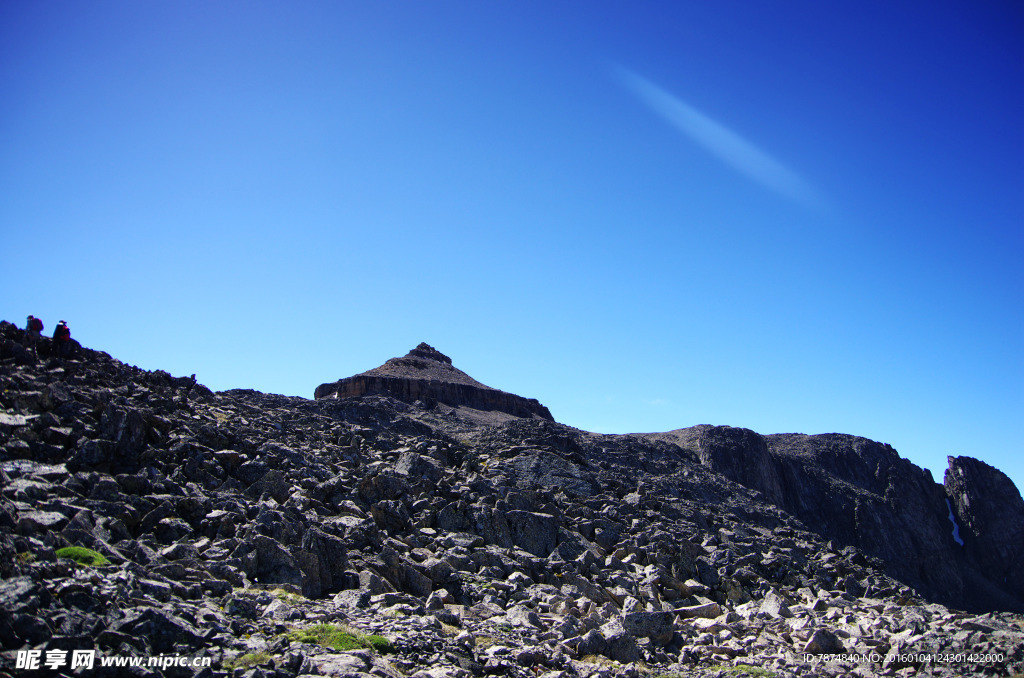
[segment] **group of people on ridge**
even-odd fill
[[[72,352],[71,333],[66,321],[60,320],[52,335],[52,352],[55,357],[70,358]],[[44,328],[42,320],[30,314],[27,319],[26,328],[26,343],[38,359],[38,344]]]

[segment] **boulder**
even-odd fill
[[[606,642],[603,654],[612,660],[624,663],[638,662],[642,660],[642,655],[634,636],[625,629],[621,619],[614,619],[600,627],[600,631]]]
[[[395,471],[396,473],[414,478],[421,478],[430,483],[436,483],[443,477],[443,471],[436,461],[412,451],[406,451],[400,456],[395,465]]]
[[[673,637],[675,614],[671,612],[657,612],[635,611],[622,615],[622,624],[625,631],[635,637],[644,637],[649,638],[655,642],[664,645],[669,643]]]
[[[302,539],[301,548],[296,555],[296,561],[302,572],[302,583],[303,595],[309,598],[316,598],[341,590],[346,580],[345,573],[348,567],[347,548],[342,539],[326,533],[313,526],[305,532]]]
[[[814,631],[803,647],[802,652],[810,654],[836,654],[843,653],[845,649],[843,644],[836,634],[827,629],[819,628]]]
[[[244,543],[234,555],[241,558],[243,570],[256,581],[265,584],[279,583],[303,586],[303,574],[295,558],[280,544],[272,539],[263,535],[256,535],[250,542]]]
[[[545,558],[555,549],[559,527],[559,521],[554,515],[524,511],[510,511],[505,514],[512,542],[535,556]]]

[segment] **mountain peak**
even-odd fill
[[[476,380],[461,370],[453,366],[451,358],[425,343],[421,343],[402,357],[391,358],[382,365],[355,376],[380,377],[433,381],[454,384],[460,384],[482,389],[494,390]]]
[[[535,399],[526,398],[490,387],[476,380],[452,364],[452,359],[425,342],[421,342],[404,356],[389,359],[383,365],[336,382],[321,384],[314,392],[315,399],[358,397],[366,395],[387,395],[406,402],[441,403],[454,408],[464,408],[487,412],[499,412],[517,417],[554,420],[549,411]]]
[[[451,365],[452,361],[451,358],[436,349],[425,342],[421,342],[404,357],[408,358],[415,357],[429,360],[433,360]]]

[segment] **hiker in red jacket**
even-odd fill
[[[70,358],[72,348],[70,331],[65,321],[61,320],[55,329],[53,335],[53,341],[54,355],[61,358]]]
[[[38,358],[38,352],[37,345],[42,331],[44,327],[41,320],[30,314],[27,318],[25,343],[32,351],[35,357]]]

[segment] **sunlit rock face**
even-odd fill
[[[315,399],[360,397],[368,395],[388,395],[405,402],[421,401],[429,406],[440,403],[453,407],[464,407],[482,411],[497,411],[517,417],[554,421],[549,411],[535,399],[529,399],[486,386],[453,366],[452,359],[425,343],[421,343],[403,357],[390,359],[381,366],[363,373],[334,382],[320,385],[314,392]]]

